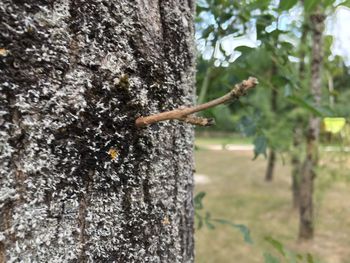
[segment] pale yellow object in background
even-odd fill
[[[324,118],[324,120],[325,130],[334,134],[340,132],[344,127],[346,122],[345,118],[340,118],[342,117],[336,118],[326,117],[328,118]]]

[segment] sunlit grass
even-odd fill
[[[198,150],[195,154],[196,164],[196,172],[209,178],[209,183],[196,185],[196,192],[204,190],[207,194],[204,200],[204,209],[210,211],[213,217],[225,219],[238,223],[247,225],[251,231],[254,245],[244,243],[242,236],[238,231],[225,225],[218,225],[213,231],[204,227],[196,232],[196,263],[216,263],[237,262],[248,263],[263,262],[263,251],[274,252],[273,248],[263,240],[265,236],[271,236],[285,244],[288,249],[304,252],[309,252],[324,262],[335,263],[350,263],[350,207],[349,203],[350,195],[348,182],[350,161],[350,155],[336,153],[332,154],[323,154],[316,184],[315,198],[316,226],[315,241],[307,244],[300,244],[296,242],[298,227],[298,212],[293,210],[291,205],[290,176],[290,168],[288,164],[283,165],[281,160],[278,161],[274,182],[270,183],[264,182],[264,176],[266,161],[263,157],[252,162],[253,152],[239,152]],[[335,165],[335,160],[341,162]]]
[[[223,145],[232,144],[244,145],[247,144],[252,144],[253,139],[248,137],[245,137],[239,134],[231,133],[230,133],[218,136],[212,135],[202,136],[196,136],[195,142],[198,147],[203,146],[215,144]]]

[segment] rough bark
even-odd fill
[[[192,150],[193,130],[189,124],[174,121],[155,124],[147,128],[137,129],[134,122],[137,117],[194,104],[194,73],[193,24],[194,0],[114,0],[9,1],[3,0],[0,6],[0,42],[3,49],[0,65],[0,202],[0,258],[9,262],[193,262],[193,206],[192,202],[193,176]]]
[[[307,135],[306,158],[302,165],[301,174],[300,197],[300,216],[299,239],[303,240],[312,239],[314,234],[313,193],[314,179],[316,175],[315,168],[317,164],[318,156],[318,144],[320,124],[320,118],[312,115],[309,119],[308,130]],[[321,101],[322,75],[321,77],[322,60],[323,58],[322,53],[322,36],[324,29],[324,24],[325,16],[320,13],[310,15],[312,38],[311,76],[311,92],[316,106],[320,105]]]

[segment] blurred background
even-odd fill
[[[196,262],[241,262],[245,263],[262,262],[315,262],[346,263],[350,262],[350,147],[350,1],[324,0],[248,0],[244,1],[224,0],[197,0],[196,18],[197,70],[197,104],[203,103],[224,95],[236,84],[251,76],[258,78],[259,84],[256,89],[237,101],[207,110],[201,115],[216,120],[216,126],[196,128],[195,154],[196,170],[195,175],[196,189],[195,193],[196,221]],[[305,176],[303,172],[310,148],[314,153],[311,196],[312,235],[303,235],[300,222],[305,209],[303,205]],[[310,139],[310,123],[318,119],[317,137]]]

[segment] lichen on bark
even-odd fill
[[[193,177],[192,151],[193,130],[190,125],[174,121],[155,124],[147,128],[137,129],[133,123],[137,117],[193,104],[194,83],[193,19],[194,1],[108,0],[16,1],[4,0],[0,7],[0,43],[7,52],[0,57],[0,146],[0,258],[9,262],[193,262],[193,207],[192,203]],[[115,149],[116,155],[111,159],[110,149]]]

